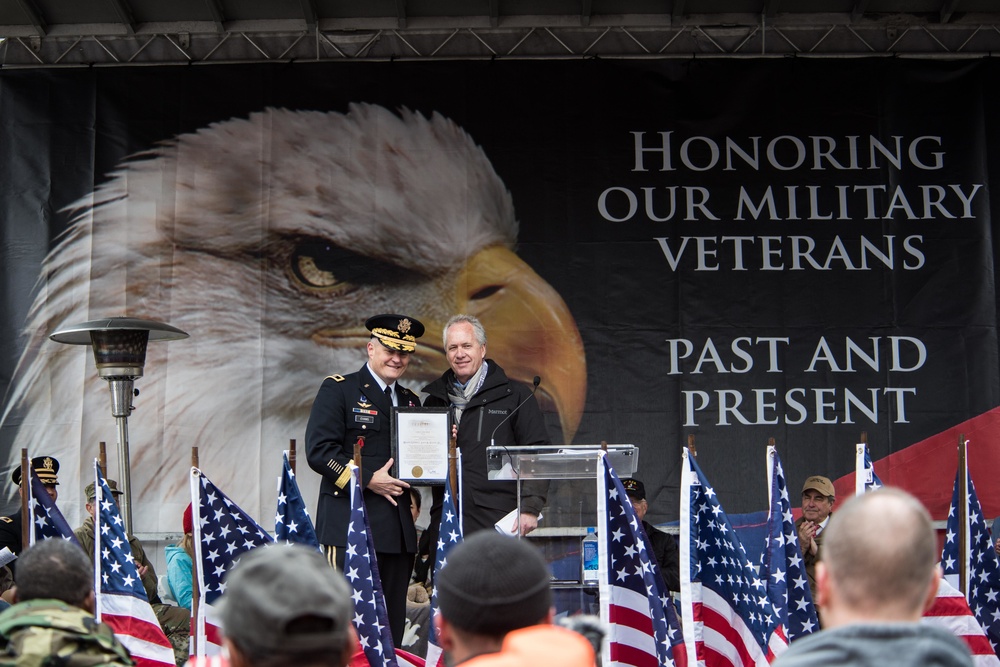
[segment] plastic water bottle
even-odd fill
[[[598,583],[599,579],[599,567],[598,540],[595,527],[588,527],[586,536],[582,539],[582,581],[585,583]]]

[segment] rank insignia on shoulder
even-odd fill
[[[11,517],[7,516],[2,516],[4,517],[0,517],[0,521],[4,522],[5,523],[13,523],[13,519]]]
[[[337,382],[341,382],[347,379],[343,376],[338,374],[333,374],[335,375],[330,375],[325,379],[332,379],[336,381]]]

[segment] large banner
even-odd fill
[[[1000,400],[991,186],[1000,154],[996,62],[789,59],[670,62],[496,62],[308,64],[0,71],[0,307],[3,479],[25,448],[60,458],[60,504],[72,520],[81,518],[84,474],[102,439],[113,453],[116,433],[107,383],[98,378],[89,348],[52,343],[47,336],[62,326],[117,314],[163,321],[190,333],[189,340],[151,344],[130,428],[135,524],[139,532],[179,529],[191,445],[200,447],[201,467],[247,510],[264,519],[273,512],[281,450],[302,437],[311,404],[324,375],[356,371],[364,362],[367,316],[397,311],[420,318],[428,329],[402,383],[417,391],[446,368],[440,329],[450,315],[465,311],[482,317],[489,335],[487,354],[523,383],[541,376],[539,391],[554,443],[635,443],[654,520],[676,518],[681,445],[695,435],[701,466],[733,512],[764,509],[767,496],[765,446],[774,437],[793,490],[811,473],[837,478],[853,472],[855,444],[866,431],[873,459],[893,462],[885,481],[916,491],[941,519],[951,495],[957,433],[970,430],[973,476],[989,480],[1000,460],[994,411]],[[1000,487],[979,484],[988,515],[1000,511]],[[301,465],[299,482],[313,505],[319,476]],[[16,489],[5,481],[9,509]]]

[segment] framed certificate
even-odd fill
[[[392,454],[394,463],[391,474],[398,479],[411,483],[424,484],[441,484],[445,482],[448,469],[448,446],[451,432],[450,409],[446,407],[393,407],[392,412]]]

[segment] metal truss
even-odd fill
[[[840,57],[902,56],[951,59],[984,57],[1000,52],[1000,16],[947,23],[919,22],[911,16],[851,22],[848,15],[821,22],[814,19],[769,23],[763,15],[754,22],[720,22],[718,15],[703,23],[692,17],[681,25],[645,26],[570,26],[491,28],[473,27],[433,28],[323,29],[321,23],[310,29],[297,20],[298,26],[226,26],[209,24],[215,30],[200,30],[201,26],[170,26],[171,30],[123,30],[121,26],[87,35],[29,35],[8,37],[0,46],[0,67],[116,66],[166,64],[210,64],[242,62],[413,61],[465,59],[684,58],[725,58],[811,56]]]

